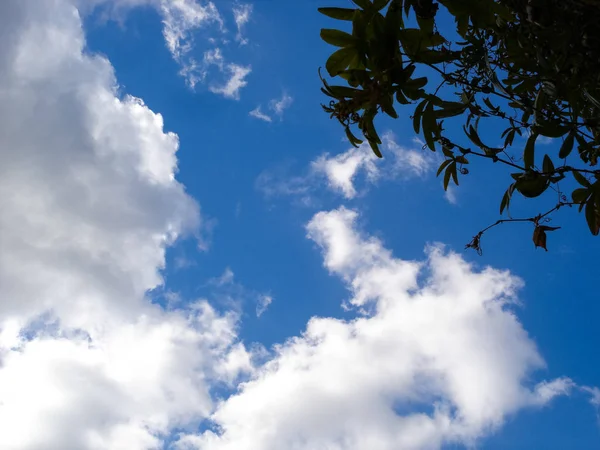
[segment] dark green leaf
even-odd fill
[[[355,9],[342,8],[332,7],[325,7],[323,8],[318,8],[319,12],[331,18],[341,20],[352,21]]]
[[[591,183],[579,172],[575,170],[572,172],[574,177],[579,184],[585,187],[590,187],[591,185]]]
[[[370,1],[370,0],[352,0],[355,4],[365,10],[371,9],[372,5]]]
[[[446,169],[446,171],[444,177],[444,181],[443,186],[445,191],[446,190],[447,191],[450,179],[451,175],[452,177],[452,171],[453,173],[452,167],[456,168],[456,163],[452,162]]]
[[[427,145],[431,151],[435,151],[434,135],[436,128],[436,120],[432,103],[428,103],[428,104],[424,111],[422,125],[423,123],[423,134]]]
[[[469,15],[467,14],[462,14],[464,15],[457,16],[456,19],[457,27],[457,31],[460,36],[464,38],[466,35],[468,31],[469,23]]]
[[[599,212],[596,207],[596,204],[593,197],[587,201],[585,214],[589,229],[594,236],[598,235],[600,231],[600,221]]]
[[[427,100],[423,100],[416,108],[413,117],[413,127],[416,134],[419,134],[420,132],[421,117],[422,117],[424,109],[425,108],[427,104]]]
[[[523,154],[523,158],[524,164],[526,169],[529,169],[533,167],[535,158],[535,142],[538,136],[536,133],[531,133],[526,143]]]
[[[571,195],[572,197],[572,201],[575,203],[579,203],[577,204],[583,203],[587,200],[590,195],[590,191],[588,189],[584,188],[578,188],[573,191]]]
[[[326,42],[332,45],[340,47],[348,47],[357,44],[357,38],[347,33],[340,30],[332,29],[321,29],[321,38]]]
[[[410,79],[406,81],[403,87],[404,87],[416,90],[420,89],[426,86],[428,81],[428,77],[422,77],[414,79]]]
[[[445,160],[440,166],[437,172],[436,176],[439,176],[444,169],[451,163],[454,162],[450,159],[446,160]]]
[[[515,184],[516,190],[520,192],[524,196],[528,198],[534,198],[540,196],[544,192],[545,192],[549,185],[547,177],[537,176],[531,178],[527,177],[523,177],[517,180]]]
[[[573,131],[567,135],[562,144],[559,153],[559,158],[563,159],[568,157],[572,150],[573,149],[575,133]]]
[[[509,206],[513,191],[514,193],[515,184],[511,184],[505,193],[502,199],[500,207],[500,214],[502,214],[505,209],[508,210]]]
[[[532,128],[534,128],[535,132],[544,136],[552,138],[557,138],[561,137],[567,133],[571,129],[567,126],[563,126],[550,124],[542,124],[540,125],[536,125]]]
[[[326,69],[331,77],[337,76],[338,74],[346,69],[356,55],[357,53],[355,49],[351,47],[346,47],[338,50],[331,54],[326,63]]]
[[[543,162],[543,172],[547,174],[551,174],[554,173],[555,169],[554,165],[550,157],[546,154],[544,157]]]
[[[454,163],[450,166],[452,166],[452,177],[454,182],[458,187],[459,183],[457,173],[457,167],[456,163]]]
[[[374,153],[378,158],[382,158],[382,154],[379,149],[378,143],[374,141],[370,140],[369,139],[369,143]]]
[[[373,0],[373,5],[376,11],[379,11],[386,7],[390,0]]]
[[[355,137],[353,133],[351,131],[349,127],[346,127],[345,129],[346,135],[348,139],[353,146],[358,147],[363,141]]]

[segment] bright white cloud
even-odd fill
[[[452,185],[449,185],[444,193],[444,197],[450,204],[455,205],[458,203],[457,192],[456,187]]]
[[[232,10],[237,29],[236,40],[242,45],[248,44],[248,40],[243,35],[243,30],[246,24],[249,22],[253,7],[251,4],[236,4]]]
[[[165,311],[147,301],[146,292],[161,285],[166,246],[188,230],[196,230],[200,224],[198,207],[176,180],[178,137],[163,130],[163,119],[137,98],[116,96],[119,89],[110,62],[103,57],[88,54],[75,0],[33,2],[7,0],[0,2],[0,26],[4,32],[0,50],[0,251],[0,448],[14,450],[57,449],[74,450],[126,448],[131,450],[157,448],[174,427],[196,426],[214,407],[208,391],[217,383],[230,383],[241,373],[251,370],[249,353],[236,341],[237,316],[218,313],[202,300],[180,311]]]
[[[359,148],[351,148],[345,152],[337,155],[323,154],[311,163],[309,170],[303,175],[292,176],[286,171],[276,171],[266,170],[259,177],[257,181],[257,187],[269,197],[282,196],[301,196],[304,204],[309,205],[316,204],[311,197],[311,193],[322,186],[323,180],[334,191],[339,193],[349,200],[358,195],[357,180],[364,174],[364,182],[363,192],[371,185],[381,180],[407,179],[425,176],[433,166],[433,155],[421,149],[415,149],[397,144],[395,136],[391,133],[387,133],[383,136],[381,148],[385,158],[381,161],[376,157],[367,143],[362,144]]]
[[[318,173],[322,173],[326,176],[329,185],[333,190],[340,191],[345,197],[349,199],[356,196],[356,191],[353,181],[359,170],[364,170],[369,181],[374,182],[379,176],[379,170],[375,163],[376,158],[371,151],[364,146],[358,148],[353,148],[342,154],[331,157],[325,154],[312,163],[312,169]]]
[[[223,402],[212,416],[218,431],[182,437],[178,445],[183,449],[224,450],[328,449],[347,450],[436,449],[449,442],[472,444],[501,426],[506,417],[526,407],[540,407],[556,396],[568,393],[573,383],[566,377],[530,386],[531,374],[545,365],[536,348],[509,308],[521,281],[509,273],[488,268],[478,272],[457,255],[436,247],[429,248],[426,262],[405,261],[395,258],[377,239],[363,235],[356,230],[357,212],[341,208],[333,211],[317,213],[308,225],[308,236],[322,248],[326,268],[345,281],[352,294],[351,303],[373,312],[351,321],[328,318],[312,318],[303,334],[276,348],[276,356],[259,370],[253,380],[242,385],[240,392]]]
[[[250,74],[251,70],[250,66],[245,67],[235,64],[228,64],[226,67],[226,71],[229,75],[228,79],[224,84],[218,85],[213,85],[208,88],[213,92],[221,94],[227,98],[238,100],[240,97],[240,90],[249,83],[244,79]]]

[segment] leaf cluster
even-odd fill
[[[321,39],[337,48],[324,64],[328,75],[343,82],[335,85],[322,77],[322,90],[331,100],[322,108],[342,124],[350,142],[357,147],[366,139],[376,156],[382,157],[375,120],[380,113],[398,119],[398,106],[411,107],[414,132],[422,136],[431,151],[441,150],[444,160],[437,171],[443,177],[445,190],[452,181],[458,186],[460,177],[470,173],[465,167],[474,156],[509,166],[513,169],[512,180],[500,202],[500,214],[510,215],[510,204],[515,193],[530,200],[552,191],[557,195],[557,205],[552,212],[565,205],[576,206],[584,212],[588,227],[593,235],[600,234],[600,171],[597,167],[600,154],[600,26],[600,0],[383,0],[353,0],[356,8],[319,8],[325,16],[351,24],[351,33],[330,27],[321,30]],[[480,125],[487,121],[504,124],[499,146],[490,146],[482,139]],[[453,142],[444,130],[444,121],[450,118],[463,119],[464,140]],[[551,228],[534,219],[547,215],[538,214],[527,219],[535,224],[534,243],[546,248],[545,233]],[[557,154],[544,154],[539,151],[540,138],[562,139]],[[442,12],[454,18],[455,29],[443,36],[436,26]],[[562,190],[570,181],[573,187],[569,200]],[[425,77],[420,69],[435,75]],[[516,136],[525,138],[522,147]]]

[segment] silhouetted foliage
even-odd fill
[[[500,202],[500,213],[509,215],[478,233],[467,247],[481,251],[480,241],[484,232],[500,223],[526,221],[534,224],[533,240],[536,246],[546,249],[546,232],[557,229],[546,225],[552,212],[567,206],[583,211],[590,231],[594,236],[600,233],[600,172],[597,168],[600,146],[600,0],[376,0],[352,0],[357,8],[319,8],[320,12],[331,18],[346,22],[347,29],[321,29],[321,38],[337,48],[324,65],[329,75],[343,82],[335,86],[322,77],[324,93],[332,99],[323,109],[341,123],[350,142],[357,147],[366,139],[377,156],[381,157],[380,141],[374,121],[380,113],[398,119],[397,105],[410,105],[414,128],[432,151],[441,150],[445,158],[437,173],[443,176],[445,189],[469,173],[466,167],[474,156],[512,167],[512,180]],[[525,218],[510,218],[509,207],[515,193],[527,198],[536,198],[547,192],[558,196],[556,204],[551,210]],[[541,137],[563,139],[560,148],[553,154],[541,154],[538,143]],[[481,126],[487,120],[503,127],[499,138],[480,133]],[[465,138],[459,142],[450,138],[443,126],[449,120],[453,130],[462,125]],[[437,22],[452,17],[456,26],[441,35]],[[514,141],[516,136],[527,138],[523,146]],[[487,144],[494,141],[503,142],[497,146]]]

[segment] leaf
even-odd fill
[[[560,229],[560,227],[536,226],[534,230],[533,237],[533,241],[536,248],[540,247],[547,251],[547,238],[546,231],[554,231]]]
[[[459,184],[457,173],[457,166],[455,161],[452,165],[451,163],[452,171],[452,177],[455,184],[456,185],[458,186]]]
[[[526,170],[532,168],[534,164],[535,154],[535,142],[538,136],[536,133],[531,133],[526,143],[523,154],[523,159]]]
[[[352,88],[345,86],[337,86],[328,86],[330,93],[334,95],[337,98],[347,97],[354,98],[358,94],[362,92],[361,90]]]
[[[352,61],[357,54],[356,49],[350,47],[346,47],[338,50],[331,54],[326,63],[326,69],[331,77],[335,77],[341,72],[345,70]]]
[[[446,160],[440,165],[440,166],[436,174],[436,177],[440,175],[443,170],[451,163],[454,162],[450,159]]]
[[[428,78],[426,77],[418,77],[420,78],[410,79],[406,81],[403,87],[408,87],[406,88],[417,90],[422,88],[426,86],[428,82]]]
[[[324,7],[322,8],[318,8],[319,12],[329,17],[334,19],[341,20],[351,21],[355,12],[355,9],[342,8],[334,7]]]
[[[321,29],[320,35],[323,40],[328,43],[335,46],[342,47],[347,47],[352,46],[358,43],[357,38],[347,33],[340,30],[332,29],[325,29]]]
[[[457,27],[457,31],[460,36],[464,38],[466,35],[468,31],[469,23],[469,15],[467,14],[462,14],[464,15],[457,16],[456,19]]]
[[[434,27],[435,23],[433,18],[429,18],[425,19],[418,16],[417,17],[417,22],[421,30],[427,33],[433,33],[434,31]]]
[[[571,131],[564,140],[561,146],[559,153],[559,158],[564,159],[568,157],[572,150],[573,149],[575,133]]]
[[[352,0],[355,4],[365,10],[370,9],[372,5],[370,2],[370,0]]]
[[[435,152],[434,132],[437,126],[432,103],[428,103],[423,115],[423,122],[422,120],[423,128],[423,133],[426,143],[430,150]]]
[[[590,194],[589,190],[585,188],[577,188],[571,194],[573,202],[576,203],[580,204],[585,203],[588,198]]]
[[[549,184],[548,179],[545,177],[538,175],[532,178],[525,176],[518,179],[515,184],[515,188],[525,197],[530,198],[534,198],[540,196],[548,188]]]
[[[600,233],[600,221],[599,212],[596,208],[596,205],[593,197],[587,201],[585,214],[587,223],[590,230],[593,235],[596,236]]]
[[[399,30],[398,37],[407,53],[415,54],[422,50],[432,47],[439,46],[447,41],[438,33],[428,33],[416,28],[406,28]]]
[[[555,172],[555,168],[553,163],[550,157],[546,154],[544,157],[543,162],[543,172],[547,174],[551,174]]]
[[[553,138],[557,138],[561,137],[569,131],[569,126],[563,126],[552,124],[540,124],[538,125],[534,125],[534,129],[537,133],[547,137]]]
[[[353,146],[358,148],[359,145],[363,143],[363,141],[355,137],[348,126],[345,128],[346,135],[348,139]]]
[[[444,190],[447,191],[451,175],[452,175],[452,167],[453,165],[455,170],[456,166],[456,163],[452,162],[446,169],[446,171],[444,176],[444,180],[443,187],[444,185]]]
[[[588,90],[584,88],[583,91],[584,95],[593,103],[595,107],[600,109],[600,101],[599,101],[594,97],[590,94]]]
[[[546,245],[547,237],[545,231],[540,228],[542,227],[536,226],[534,230],[533,236],[533,240],[535,247],[536,248],[540,247],[547,251],[548,251]]]
[[[373,5],[376,11],[379,11],[386,7],[390,0],[373,0]]]
[[[579,184],[585,187],[591,187],[591,183],[579,172],[575,170],[572,171],[574,177]]]
[[[423,100],[417,107],[413,116],[413,127],[416,134],[420,134],[420,127],[421,119],[424,109],[426,106],[428,101],[427,100]]]
[[[502,199],[500,207],[500,214],[502,214],[504,210],[509,208],[511,198],[514,191],[515,185],[514,183],[509,186]]]
[[[382,158],[383,156],[380,150],[377,142],[370,140],[369,139],[369,143],[371,147],[371,148],[374,153],[378,158]]]

